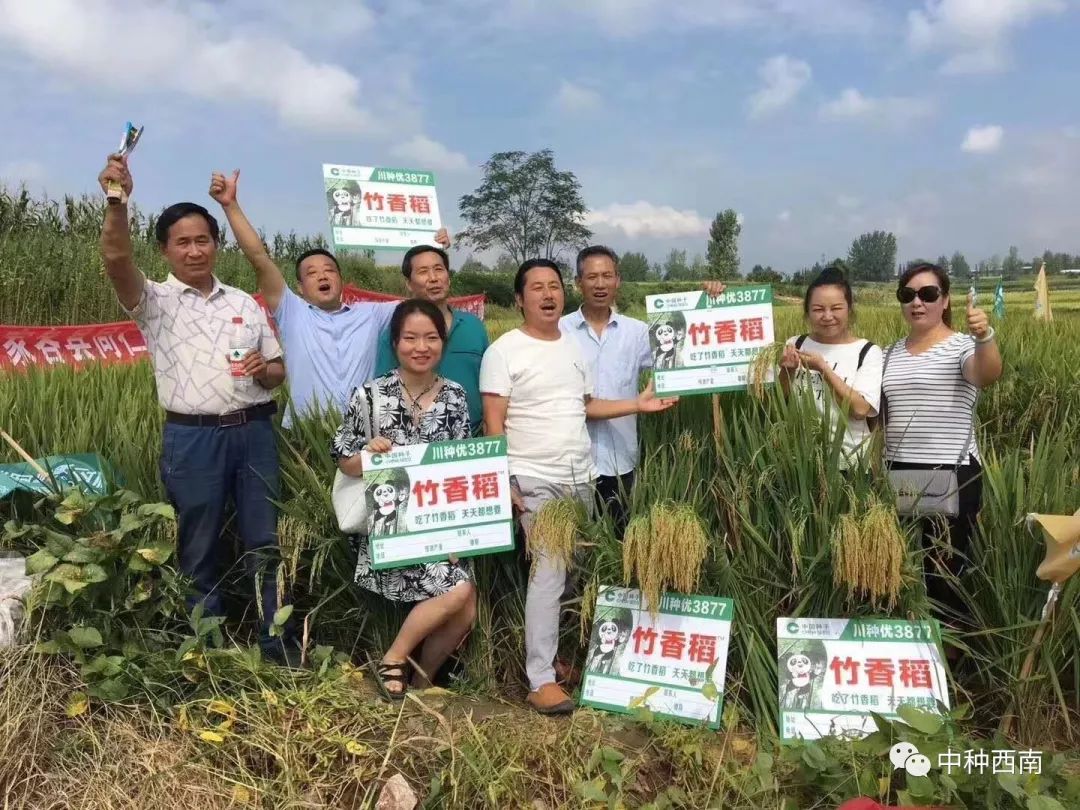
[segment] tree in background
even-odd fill
[[[458,270],[462,272],[473,273],[486,273],[491,272],[491,269],[481,261],[477,260],[471,255],[469,255],[462,264]]]
[[[686,250],[682,250],[672,249],[665,260],[661,269],[662,277],[664,280],[673,281],[688,280],[690,277],[690,268],[687,262],[687,254]]]
[[[867,281],[886,281],[893,278],[896,264],[897,243],[895,235],[890,232],[876,231],[869,233],[864,233],[854,240],[849,251],[847,263],[850,269],[852,280]]]
[[[1080,254],[1076,255],[1071,255],[1068,253],[1058,253],[1047,250],[1041,256],[1033,260],[1032,272],[1037,272],[1042,262],[1046,262],[1046,270],[1047,274],[1054,274],[1059,273],[1066,269],[1073,269],[1080,268]]]
[[[946,273],[950,273],[951,263],[949,258],[944,255],[940,255],[936,261],[936,264],[940,267],[945,270]]]
[[[583,224],[587,209],[580,192],[580,184],[573,172],[556,170],[551,149],[529,154],[523,151],[497,152],[484,164],[484,179],[475,191],[459,198],[459,210],[467,227],[457,235],[458,244],[474,246],[479,251],[499,246],[517,263],[539,257],[557,261],[565,248],[575,249],[584,245],[593,233]]]
[[[1013,278],[1021,275],[1023,268],[1023,261],[1019,255],[1019,249],[1015,245],[1009,247],[1008,254],[1001,264],[1001,273],[1004,277]]]
[[[699,254],[695,254],[689,268],[689,280],[701,280],[710,278],[710,267],[704,258]]]
[[[741,232],[741,226],[736,212],[730,208],[716,215],[710,227],[707,255],[708,277],[716,279],[732,279],[739,277],[738,239]]]
[[[971,275],[971,269],[969,264],[965,257],[960,251],[955,251],[949,263],[950,274],[960,278],[965,278]]]
[[[648,259],[643,253],[637,252],[627,252],[620,257],[619,264],[619,268],[620,274],[623,280],[632,282],[641,281],[646,281],[650,273],[650,267]]]
[[[749,281],[760,283],[779,283],[784,280],[782,274],[776,271],[770,266],[763,266],[759,264],[755,264],[746,278]]]
[[[492,269],[493,273],[512,274],[516,273],[518,267],[521,263],[516,261],[505,253],[500,255]]]
[[[811,266],[805,267],[793,273],[791,277],[791,282],[798,284],[808,284],[822,272],[826,267],[835,267],[839,269],[850,279],[852,279],[851,270],[847,265],[846,261],[838,257],[833,259],[831,262],[827,262],[824,253],[820,259]]]

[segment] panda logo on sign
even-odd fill
[[[822,708],[822,699],[823,681],[826,668],[827,656],[823,643],[819,640],[803,640],[793,641],[780,651],[778,662],[780,676],[779,702],[782,709],[797,711],[804,711]]]

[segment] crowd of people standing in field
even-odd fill
[[[435,244],[414,246],[403,257],[402,269],[411,297],[403,302],[345,304],[339,262],[329,250],[310,250],[295,261],[295,292],[237,203],[238,172],[212,175],[208,193],[221,207],[277,326],[277,334],[253,296],[215,278],[218,221],[201,205],[180,202],[165,209],[156,222],[156,240],[171,272],[163,283],[150,280],[134,265],[126,203],[133,181],[125,158],[110,155],[99,182],[121,184],[125,199],[106,206],[101,245],[104,266],[121,305],[144,333],[165,418],[160,471],[167,495],[177,510],[179,567],[192,580],[192,602],[203,601],[209,614],[221,614],[221,534],[231,500],[251,574],[261,568],[262,648],[272,660],[295,666],[301,657],[294,636],[271,637],[270,626],[278,604],[275,559],[279,463],[272,418],[276,408],[271,392],[288,378],[290,396],[282,427],[331,407],[345,414],[329,450],[344,475],[363,476],[360,451],[385,453],[393,446],[505,434],[515,514],[527,536],[542,505],[554,499],[574,498],[592,514],[604,509],[621,535],[639,461],[637,418],[676,406],[638,381],[656,363],[646,324],[617,311],[618,256],[604,245],[585,248],[577,257],[574,275],[583,300],[580,309],[564,315],[564,280],[558,265],[544,258],[524,262],[515,273],[514,292],[523,323],[491,343],[479,318],[450,306],[449,236],[440,230]],[[928,263],[910,268],[899,278],[897,296],[910,333],[884,351],[853,334],[853,291],[840,271],[829,268],[810,284],[803,302],[809,333],[792,338],[784,349],[779,380],[785,390],[811,390],[824,418],[845,429],[843,466],[866,453],[873,419],[884,424],[885,459],[891,473],[922,481],[935,510],[911,509],[925,519],[945,517],[956,553],[943,562],[958,576],[981,499],[974,409],[978,391],[1001,377],[1002,362],[987,315],[967,302],[967,335],[953,330],[949,276]],[[374,571],[366,536],[353,537],[356,585],[412,606],[393,642],[373,664],[385,695],[401,699],[410,686],[427,685],[467,636],[476,617],[476,587],[468,562],[456,559]],[[573,668],[558,659],[559,613],[569,574],[563,561],[537,550],[525,597],[525,665],[531,707],[545,714],[570,712]],[[249,330],[252,345],[230,365],[237,325]],[[723,282],[702,286],[711,297],[724,294]],[[934,489],[943,478],[955,484],[949,492]]]

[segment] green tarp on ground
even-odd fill
[[[88,493],[107,495],[112,479],[108,463],[101,457],[95,454],[49,455],[36,461],[42,468],[49,472],[61,489],[77,487]],[[29,463],[0,465],[0,500],[17,491],[47,494],[53,491],[52,480],[43,480]]]

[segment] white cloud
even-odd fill
[[[395,146],[390,150],[393,156],[408,161],[417,168],[426,169],[434,171],[462,171],[468,167],[468,161],[462,153],[452,151],[442,144],[423,135],[417,135],[412,138]]]
[[[824,116],[835,118],[856,118],[867,114],[873,109],[873,100],[864,97],[856,88],[846,88],[838,98],[823,105],[821,111]]]
[[[128,92],[138,91],[180,95],[226,103],[254,103],[271,108],[283,123],[295,128],[340,133],[374,132],[378,116],[361,105],[361,80],[341,66],[311,59],[280,37],[256,32],[241,23],[224,24],[213,7],[198,5],[188,7],[175,2],[145,4],[128,0],[102,0],[90,3],[73,0],[37,0],[33,4],[14,0],[0,0],[0,41],[56,73],[92,85]]]
[[[629,204],[612,204],[603,208],[590,211],[585,218],[586,225],[599,231],[621,231],[630,238],[649,237],[669,239],[707,234],[710,223],[695,210],[678,210],[670,206],[658,206],[643,200]]]
[[[916,97],[876,97],[864,96],[857,88],[849,87],[842,91],[838,97],[823,104],[820,110],[821,117],[827,120],[844,121],[858,121],[885,127],[900,127],[917,119],[927,118],[933,111],[933,104],[930,100]]]
[[[763,63],[758,72],[763,86],[749,98],[749,114],[751,118],[759,118],[775,112],[789,105],[796,97],[811,78],[812,73],[810,65],[803,61],[782,54],[770,58]]]
[[[552,100],[553,106],[560,111],[569,114],[579,114],[594,111],[601,107],[603,103],[601,96],[596,92],[588,88],[570,81],[563,79],[560,84],[559,88]]]
[[[924,0],[924,8],[910,11],[908,17],[908,44],[916,52],[953,53],[940,67],[944,73],[963,74],[996,72],[1005,69],[1011,61],[1009,39],[1012,32],[1042,16],[1059,13],[1067,8],[1066,0]]]
[[[777,217],[778,221],[782,223],[788,223],[791,219],[791,214],[790,210],[785,209],[779,213]]]
[[[859,198],[852,195],[844,194],[839,194],[836,198],[836,204],[841,208],[849,210],[857,208],[860,206],[861,202]]]
[[[971,127],[968,131],[961,146],[961,151],[978,154],[987,154],[995,152],[1000,148],[1003,138],[1004,131],[1002,127],[997,125]]]
[[[736,212],[736,224],[741,227],[745,221],[745,216],[740,212]]]

